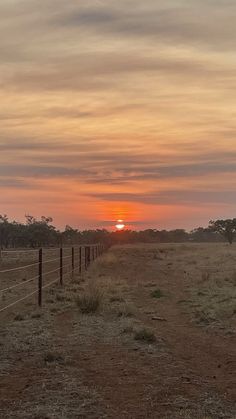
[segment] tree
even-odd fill
[[[226,238],[230,245],[231,243],[232,245],[236,230],[236,218],[232,219],[220,220],[212,221],[212,219],[209,223],[209,231],[215,232],[219,233]]]

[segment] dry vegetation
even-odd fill
[[[30,419],[124,418],[199,419],[236,418],[235,396],[236,286],[236,247],[223,244],[213,244],[207,245],[187,244],[169,245],[116,246],[93,264],[88,272],[80,277],[68,278],[62,289],[58,284],[45,291],[43,310],[37,310],[34,299],[24,302],[0,315],[0,356],[1,372],[0,389],[1,395],[0,418]]]

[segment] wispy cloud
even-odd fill
[[[60,222],[78,217],[86,224],[111,218],[108,213],[116,214],[123,213],[134,222],[139,222],[142,205],[150,211],[145,217],[153,220],[158,206],[178,204],[189,209],[208,202],[209,212],[215,205],[228,216],[234,214],[236,204],[234,190],[236,172],[235,115],[236,104],[234,92],[236,87],[235,56],[235,27],[236,5],[234,0],[170,0],[166,2],[133,0],[96,0],[66,2],[62,0],[44,0],[39,6],[37,0],[2,0],[0,6],[1,21],[0,38],[1,60],[0,67],[1,105],[0,114],[1,128],[0,151],[0,211],[15,213],[21,212],[24,205],[38,211],[44,208],[56,213]],[[206,220],[211,216],[204,205],[204,216]],[[186,221],[186,214],[181,218]]]

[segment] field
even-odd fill
[[[45,290],[43,308],[37,308],[34,297],[0,314],[0,418],[35,419],[120,418],[201,419],[236,418],[236,247],[225,244],[189,244],[130,245],[113,247],[93,264],[87,272],[67,278],[63,287],[57,284]]]

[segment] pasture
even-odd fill
[[[236,418],[236,247],[225,244],[190,244],[147,244],[115,246],[95,261],[87,271],[68,275],[62,286],[57,282],[45,290],[42,308],[38,308],[34,296],[0,313],[0,418],[29,419],[125,418],[200,419]],[[20,265],[26,261],[2,262],[1,268]],[[1,288],[7,287],[8,281],[6,276],[1,284]],[[0,300],[2,305],[9,296],[3,293]]]

